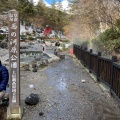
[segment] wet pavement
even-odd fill
[[[103,92],[102,90],[97,84],[89,75],[82,66],[78,64],[77,59],[66,54],[65,59],[64,59],[60,61],[52,63],[47,67],[40,69],[36,73],[31,71],[21,71],[21,98],[24,109],[22,120],[120,120],[120,103],[117,101],[107,93]],[[24,101],[25,99],[30,93],[34,93],[39,95],[40,99],[39,103],[35,106],[27,106]],[[35,87],[30,88],[29,85],[32,85],[31,84]],[[85,80],[85,82],[81,82],[81,80]]]

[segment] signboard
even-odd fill
[[[8,14],[9,26],[9,80],[10,92],[9,99],[10,97],[9,104],[9,105],[11,113],[15,114],[19,113],[20,99],[20,39],[19,41],[20,35],[20,30],[19,13],[15,10],[10,10]]]

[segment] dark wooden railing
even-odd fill
[[[90,73],[93,73],[96,77],[98,81],[102,82],[107,85],[110,89],[110,92],[115,95],[120,99],[120,64],[118,64],[117,59],[117,57],[116,56],[112,56],[112,59],[110,59],[102,57],[101,52],[96,53],[98,54],[93,53],[93,51],[91,48],[88,52],[87,48],[81,47],[83,46],[76,45],[74,43],[73,47],[73,50],[74,54],[79,61],[80,59],[80,61],[84,66],[88,68]]]
[[[99,80],[103,82],[107,85],[110,86],[111,78],[111,71],[112,61],[110,59],[99,57],[99,62],[98,60],[99,64],[98,62],[99,65],[98,72],[99,70],[98,74],[98,78],[97,76],[98,80]]]
[[[120,100],[120,65],[116,64],[118,63],[113,63],[112,71],[112,75],[110,76],[112,76],[111,85],[111,90],[112,94],[115,94]]]

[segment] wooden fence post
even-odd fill
[[[86,61],[86,56],[85,58],[86,54],[87,48],[86,46],[84,49],[84,67],[86,67],[85,63]]]
[[[78,60],[80,60],[80,46],[78,46]]]
[[[98,52],[97,63],[97,72],[96,76],[98,81],[99,81],[99,65],[100,67],[99,60],[100,55],[101,57],[101,52]]]
[[[80,57],[80,61],[82,61],[82,51],[83,47],[81,45],[81,50]]]
[[[113,82],[113,63],[116,62],[117,62],[117,56],[112,56],[111,65],[111,77],[110,88],[110,92],[112,96],[112,91],[111,93]]]
[[[81,45],[79,48],[79,59],[81,62]]]
[[[91,74],[90,68],[91,70],[91,55],[93,51],[94,50],[90,49],[89,56],[89,71]]]
[[[83,56],[84,51],[84,47],[82,45],[81,50],[81,61],[83,65],[84,59],[84,54]]]
[[[79,46],[77,44],[77,48],[76,52],[77,51],[76,57],[78,60],[78,50]]]

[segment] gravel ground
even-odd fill
[[[103,92],[99,86],[97,84],[89,75],[82,66],[78,64],[76,59],[75,58],[68,55],[66,55],[65,59],[62,60],[57,62],[52,63],[48,66],[42,69],[39,69],[38,72],[26,71],[21,71],[21,102],[24,109],[22,120],[120,120],[120,103],[117,101],[107,93]],[[25,99],[30,93],[34,93],[39,95],[40,99],[39,103],[35,106],[27,106],[24,101]],[[32,89],[28,86],[32,84],[34,86]],[[81,82],[81,80],[85,80],[85,83]],[[0,120],[5,120],[2,118],[0,118]]]
[[[21,71],[21,98],[23,102],[24,103],[24,99],[31,93],[34,93],[39,94],[40,100],[39,104],[35,106],[28,106],[24,104],[23,106],[24,106],[24,112],[22,120],[120,120],[120,112],[119,103],[108,94],[103,92],[100,88],[86,72],[82,67],[82,66],[78,65],[76,59],[73,58],[67,55],[65,59],[58,62],[53,63],[49,66],[41,70],[40,69],[37,73],[27,72]],[[32,89],[27,86],[31,84],[35,85]],[[81,80],[86,80],[86,82],[82,84]]]

